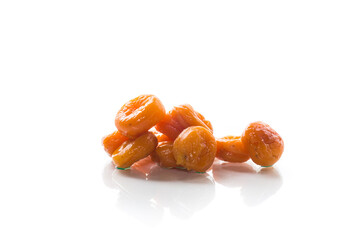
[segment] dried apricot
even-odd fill
[[[159,166],[167,168],[173,168],[182,167],[178,165],[177,166],[173,153],[173,142],[169,141],[164,141],[159,143],[155,151],[151,153],[151,157],[154,162],[158,163]]]
[[[155,150],[158,142],[156,136],[150,132],[146,132],[135,139],[131,139],[124,142],[116,149],[112,155],[113,161],[117,168],[122,169],[129,168],[133,163],[146,157]]]
[[[137,173],[141,173],[142,175],[142,177],[146,176],[151,173],[153,169],[157,167],[157,166],[149,155],[149,156],[146,157],[134,163],[131,167],[131,169],[136,171]]]
[[[171,141],[169,137],[168,137],[164,134],[158,131],[154,128],[153,128],[149,131],[153,133],[154,133],[154,134],[157,138],[159,143],[160,142],[167,141]]]
[[[166,115],[155,127],[158,131],[168,136],[171,140],[175,140],[178,135],[186,128],[192,126],[201,126],[208,129],[212,132],[212,126],[210,122],[206,120],[202,115],[194,110],[190,104],[186,104],[184,105],[176,106],[166,114]]]
[[[139,135],[147,131],[165,117],[165,109],[162,103],[156,96],[152,95],[141,95],[124,104],[120,109],[117,114],[115,120],[115,124],[118,130],[124,135],[130,138],[134,138]]]
[[[278,133],[267,124],[262,122],[254,122],[249,125],[245,130],[242,137],[244,144],[248,151],[250,156],[254,163],[264,167],[271,166],[277,162],[280,158],[283,152],[284,148],[284,144],[283,140]]]
[[[221,138],[220,138],[216,140],[217,142],[217,150],[216,157],[222,160],[230,162],[243,162],[247,161],[250,157],[248,152],[244,145],[243,140],[242,142],[241,136],[229,136]]]
[[[112,133],[104,137],[103,136],[102,142],[105,151],[111,156],[116,149],[124,142],[129,139],[120,133],[117,131],[116,131]]]
[[[210,131],[211,129],[211,132],[213,132],[213,128],[211,123],[210,121],[205,119],[205,117],[201,114],[199,112],[195,111],[195,112],[200,120],[203,121]]]
[[[212,133],[208,129],[201,126],[193,126],[187,128],[178,136],[174,142],[173,147],[173,153],[176,160],[176,164],[180,165],[184,167],[188,170],[194,170],[198,172],[204,172],[210,168],[215,158],[216,150],[216,141]]]

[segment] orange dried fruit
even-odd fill
[[[135,162],[131,167],[131,169],[136,171],[144,176],[145,174],[145,176],[151,173],[152,170],[157,167],[153,160],[151,159],[150,155],[140,160]]]
[[[121,169],[125,169],[130,167],[133,163],[146,157],[154,151],[156,147],[158,142],[156,136],[150,132],[146,132],[135,139],[131,139],[124,142],[116,149],[112,155],[113,161],[117,168]]]
[[[104,149],[107,153],[111,156],[116,149],[124,142],[129,139],[117,131],[114,131],[114,132],[104,137],[103,136],[102,142]]]
[[[250,157],[248,152],[241,138],[243,137],[239,136],[226,136],[228,137],[219,138],[215,141],[217,141],[217,150],[216,157],[222,160],[230,162],[243,162],[248,161]]]
[[[200,120],[203,121],[210,131],[211,129],[211,132],[213,132],[213,128],[211,123],[210,121],[205,119],[205,117],[201,114],[199,112],[195,111],[195,112]]]
[[[184,105],[176,106],[166,114],[166,115],[155,127],[158,131],[168,136],[171,140],[175,140],[178,135],[185,129],[191,126],[201,126],[208,129],[212,132],[212,126],[210,122],[206,120],[202,115],[194,110],[190,104],[186,104]]]
[[[158,163],[159,166],[167,168],[178,168],[182,166],[177,165],[173,153],[173,142],[169,141],[164,141],[159,143],[154,152],[151,153],[151,157],[154,162]]]
[[[120,109],[117,114],[115,120],[115,124],[120,133],[130,138],[134,138],[147,131],[165,117],[165,109],[162,103],[156,96],[152,95],[141,95],[124,104]]]
[[[164,134],[158,131],[154,128],[149,131],[155,134],[154,135],[157,137],[159,143],[165,141],[171,141],[169,137],[168,137]]]
[[[283,152],[284,148],[284,142],[278,133],[267,124],[262,122],[254,122],[249,125],[245,130],[242,137],[245,147],[246,147],[253,162],[261,166],[266,167],[271,166],[277,162],[280,158]]]
[[[173,144],[173,152],[176,164],[184,167],[188,170],[193,170],[199,172],[204,172],[210,168],[215,158],[216,152],[216,141],[212,133],[207,128],[200,126],[193,126],[185,129],[176,139]]]

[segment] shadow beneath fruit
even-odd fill
[[[224,186],[232,188],[240,188],[241,197],[246,205],[251,206],[256,206],[260,204],[269,198],[277,192],[281,188],[283,181],[281,176],[278,170],[273,167],[263,168],[252,165],[248,163],[236,163],[220,162],[221,161],[214,163],[212,170],[214,180],[218,183]]]
[[[127,170],[119,170],[114,167],[112,163],[105,166],[103,173],[103,180],[105,185],[111,188],[119,191],[118,200],[118,206],[121,211],[134,217],[145,224],[153,226],[158,224],[162,221],[165,211],[169,211],[172,215],[182,219],[188,219],[196,212],[204,208],[214,199],[215,193],[215,186],[212,177],[207,173],[202,174],[189,172],[177,169],[165,169],[158,166],[151,161],[143,161],[146,163],[136,165]]]

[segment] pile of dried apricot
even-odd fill
[[[148,156],[161,167],[186,169],[190,171],[205,172],[210,169],[215,159],[232,162],[245,162],[251,158],[254,163],[264,167],[273,166],[280,158],[284,149],[284,143],[279,134],[268,125],[262,122],[251,123],[245,130],[241,136],[229,136],[216,139],[213,134],[213,128],[210,122],[188,104],[175,107],[167,113],[161,101],[155,95],[141,95],[124,104],[117,113],[115,120],[116,131],[104,137],[102,141],[105,151],[110,155],[117,168],[124,170],[129,168],[136,162]]]

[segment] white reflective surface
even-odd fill
[[[204,1],[200,0],[170,1],[84,1],[80,0],[62,1],[5,1],[0,1],[0,239],[221,239],[359,239],[360,128],[359,106],[360,54],[360,2],[351,0],[271,1]],[[204,174],[190,173],[180,170],[167,170],[148,164],[126,171],[115,170],[100,143],[103,136],[115,130],[114,115],[125,101],[144,93],[157,94],[168,110],[174,105],[188,103],[212,122],[215,136],[240,135],[249,122],[262,120],[274,128],[284,139],[285,151],[279,162],[272,168],[263,169],[250,162],[237,164],[216,161],[211,171]]]
[[[195,213],[209,205],[215,196],[215,185],[213,180],[209,174],[192,174],[179,170],[166,170],[156,166],[147,176],[143,176],[134,170],[127,171],[123,172],[115,169],[110,176],[112,181],[119,192],[118,205],[122,212],[129,214],[149,224],[159,224],[163,218],[166,209],[174,216],[184,219],[188,219]]]

